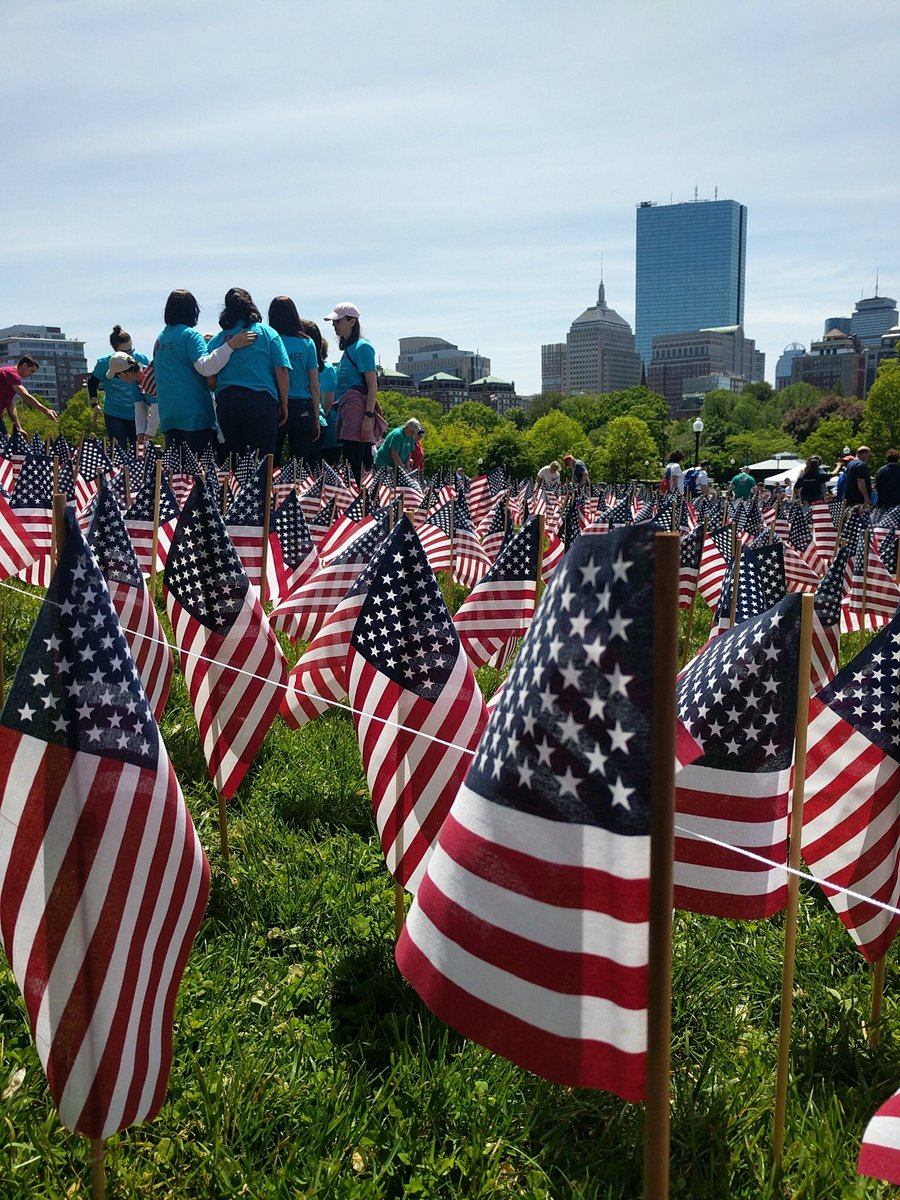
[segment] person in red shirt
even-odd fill
[[[23,380],[31,377],[39,367],[39,363],[30,356],[22,356],[15,367],[9,365],[0,367],[0,417],[8,413],[14,427],[21,429],[21,425],[15,405],[15,399],[17,395],[29,405],[55,421],[58,419],[55,411],[44,405],[36,398],[28,392],[24,385]]]
[[[422,440],[425,430],[420,427],[418,431],[414,432],[413,437],[414,441],[410,459],[413,470],[422,470],[424,463],[424,453],[422,444]]]

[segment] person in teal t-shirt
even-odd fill
[[[158,336],[154,349],[154,364],[160,425],[167,447],[184,444],[199,454],[208,446],[216,446],[216,415],[208,380],[227,364],[234,352],[241,352],[255,340],[255,333],[244,331],[232,337],[213,353],[209,353],[206,341],[196,326],[201,311],[193,294],[183,288],[170,292],[164,311],[165,327]]]
[[[402,426],[395,427],[386,434],[375,455],[374,467],[383,467],[398,466],[407,467],[415,444],[415,436],[421,431],[422,427],[417,419],[411,418]]]
[[[227,292],[219,321],[221,332],[209,343],[209,351],[214,352],[226,339],[246,329],[257,336],[246,352],[229,361],[216,377],[215,383],[218,423],[224,438],[226,451],[236,458],[252,449],[263,455],[276,453],[278,430],[288,419],[288,394],[291,362],[280,336],[271,326],[262,322],[261,315],[249,293],[242,288],[232,288]]]
[[[755,479],[744,468],[732,479],[731,483],[733,494],[736,499],[745,499],[749,498],[755,486]]]
[[[116,323],[110,335],[112,353],[99,358],[88,380],[88,393],[95,409],[99,407],[98,393],[102,390],[104,394],[103,413],[107,436],[121,445],[135,447],[137,440],[136,415],[136,403],[146,403],[146,398],[140,390],[138,381],[142,372],[111,370],[110,365],[114,355],[120,353],[128,355],[142,368],[149,365],[150,359],[145,355],[134,351],[130,334]],[[146,408],[143,426],[146,430]]]
[[[336,431],[338,411],[334,404],[337,379],[337,367],[327,362],[328,342],[323,336],[317,324],[309,319],[301,319],[301,328],[304,334],[311,339],[315,347],[318,361],[320,406],[319,411],[320,437],[317,444],[319,457],[331,465],[336,466],[340,461],[342,450]]]
[[[294,301],[288,296],[278,296],[271,301],[268,312],[269,325],[279,333],[291,362],[288,392],[288,419],[278,432],[276,462],[280,466],[286,436],[290,457],[314,466],[319,460],[318,444],[320,436],[319,413],[319,374],[316,348],[312,339],[306,335]]]

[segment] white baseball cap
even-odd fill
[[[355,319],[359,319],[360,315],[360,311],[356,305],[350,302],[342,302],[335,305],[333,310],[323,318],[326,322],[346,317]]]

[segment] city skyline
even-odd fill
[[[892,3],[876,0],[852,23],[836,0],[728,7],[706,0],[673,7],[641,0],[615,16],[588,0],[574,0],[557,12],[526,0],[510,15],[461,0],[452,17],[400,0],[375,13],[366,3],[276,5],[271,16],[279,36],[230,1],[186,9],[169,0],[130,12],[107,0],[76,8],[56,0],[38,0],[7,15],[9,45],[40,44],[40,79],[28,54],[14,55],[4,70],[7,110],[16,114],[7,145],[9,168],[0,209],[7,234],[0,325],[52,324],[85,341],[90,364],[107,351],[109,330],[119,321],[146,352],[161,327],[164,298],[173,287],[190,287],[202,305],[201,329],[214,329],[223,292],[235,283],[248,288],[262,307],[276,294],[291,293],[304,313],[319,319],[339,300],[353,299],[384,366],[396,362],[400,337],[439,337],[490,357],[493,372],[527,394],[540,391],[541,345],[559,341],[603,280],[609,304],[635,329],[635,210],[642,201],[736,199],[749,216],[744,329],[765,354],[769,380],[784,346],[820,337],[824,320],[875,294],[900,295],[900,169],[886,141],[897,107],[900,36]],[[113,39],[130,53],[103,53],[101,80],[82,69]],[[194,53],[216,32],[216,54]]]

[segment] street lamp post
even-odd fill
[[[692,426],[695,437],[695,446],[694,465],[696,468],[699,464],[699,452],[701,435],[704,429],[704,424],[701,418],[697,417]]]

